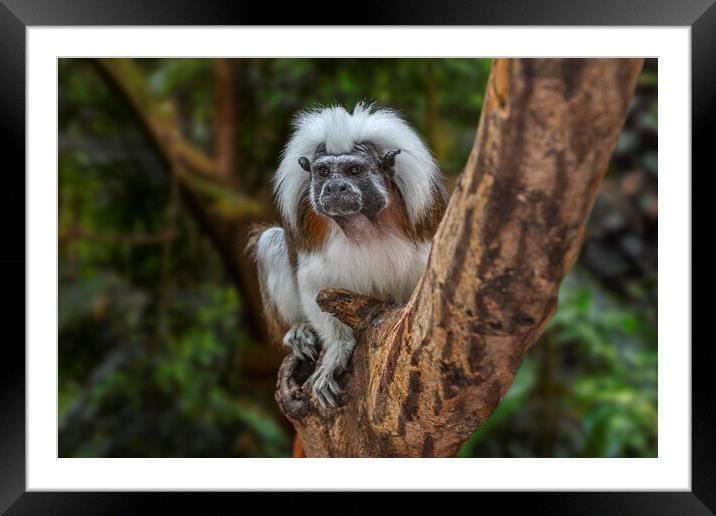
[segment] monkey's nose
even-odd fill
[[[346,192],[350,186],[344,181],[338,180],[333,180],[326,183],[325,188],[325,193],[330,194],[341,192]]]

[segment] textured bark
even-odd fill
[[[495,61],[474,147],[435,237],[427,269],[407,306],[390,304],[342,290],[321,291],[318,304],[353,328],[358,342],[349,370],[342,376],[343,404],[339,409],[322,409],[301,385],[311,371],[289,355],[279,370],[276,398],[282,410],[295,425],[307,456],[453,456],[471,433],[488,419],[508,390],[525,355],[556,309],[559,285],[578,254],[592,204],[622,126],[642,63],[640,59],[507,59]]]

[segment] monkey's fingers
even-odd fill
[[[317,360],[319,351],[319,341],[312,328],[309,323],[301,323],[293,326],[286,334],[283,340],[285,345],[291,347],[294,355],[302,360],[309,360],[314,363]]]
[[[312,392],[323,408],[336,408],[339,404],[340,387],[332,377],[331,373],[322,370],[318,370],[307,381],[311,387]]]

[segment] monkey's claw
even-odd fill
[[[340,405],[340,394],[341,390],[338,384],[333,377],[331,373],[320,368],[310,376],[306,383],[311,387],[312,392],[323,408],[329,407],[334,408]]]
[[[306,323],[300,323],[293,326],[285,335],[283,341],[284,345],[291,347],[294,355],[301,360],[309,360],[313,362],[317,360],[319,352],[319,341],[310,324]]]

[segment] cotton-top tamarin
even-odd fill
[[[294,131],[282,155],[282,159],[274,178],[275,197],[283,219],[283,227],[273,227],[262,232],[255,249],[260,278],[266,300],[290,329],[282,340],[300,360],[316,361],[322,346],[323,356],[308,380],[316,397],[323,406],[338,406],[340,389],[335,377],[348,365],[355,343],[351,329],[329,313],[321,311],[316,301],[318,291],[328,288],[341,288],[386,300],[407,301],[425,268],[433,236],[445,210],[446,194],[442,176],[429,149],[413,128],[394,111],[358,104],[351,113],[341,106],[304,111],[294,119]]]

